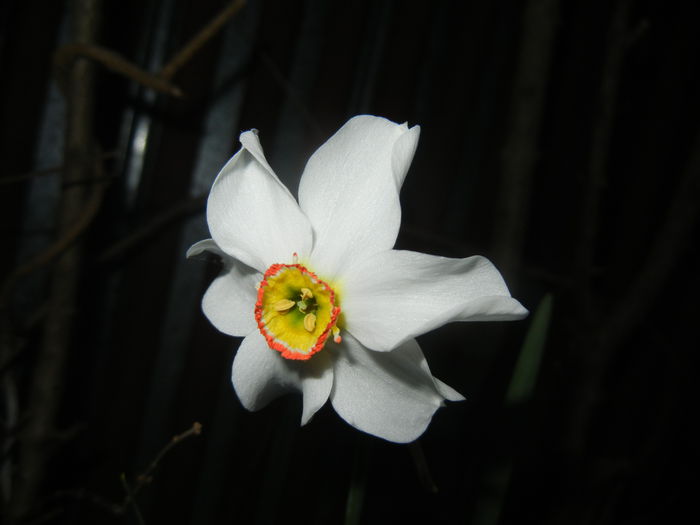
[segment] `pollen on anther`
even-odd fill
[[[286,299],[282,299],[274,303],[273,307],[275,311],[280,312],[286,312],[295,306],[295,302],[291,300]]]
[[[335,334],[334,327],[340,314],[340,308],[336,303],[337,299],[333,289],[305,267],[297,264],[273,264],[265,273],[259,287],[255,309],[255,319],[259,328],[269,347],[281,353],[283,358],[295,360],[306,360],[323,349],[328,339],[333,339]]]
[[[303,321],[304,327],[308,332],[313,332],[315,328],[316,322],[316,316],[312,313],[310,313],[305,316]]]

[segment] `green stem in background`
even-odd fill
[[[434,494],[438,492],[438,488],[434,481],[429,468],[420,440],[416,440],[408,445],[409,450],[417,471],[417,473],[423,487],[430,493]]]
[[[351,481],[346,502],[345,525],[357,525],[361,523],[362,512],[366,490],[366,484],[371,452],[370,444],[363,441],[358,441],[356,448]]]
[[[547,294],[540,302],[532,318],[531,323],[522,345],[505,398],[506,407],[517,409],[523,407],[532,397],[536,386],[551,320],[553,299],[551,294]],[[498,525],[504,505],[513,470],[512,448],[486,466],[481,482],[480,493],[472,522],[475,525]],[[521,430],[517,422],[513,427],[512,435],[519,435]]]
[[[507,405],[519,404],[528,401],[532,396],[536,383],[545,346],[551,318],[552,308],[552,294],[547,294],[541,301],[536,310],[525,338],[507,391],[505,401]]]

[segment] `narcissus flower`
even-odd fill
[[[298,203],[268,165],[255,130],[240,134],[241,148],[222,169],[212,186],[207,205],[207,220],[212,238],[192,245],[187,256],[209,251],[222,257],[224,269],[204,293],[203,312],[217,329],[229,335],[244,337],[233,362],[232,383],[241,402],[248,410],[258,410],[286,391],[297,390],[303,394],[302,426],[330,399],[333,408],[350,426],[393,442],[411,442],[423,433],[437,408],[445,402],[465,399],[455,390],[433,377],[415,337],[451,321],[519,320],[528,313],[511,295],[497,269],[481,256],[453,259],[393,249],[400,223],[399,192],[417,146],[420,128],[399,125],[379,117],[359,116],[350,120],[309,158],[300,182]]]

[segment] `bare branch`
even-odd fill
[[[590,155],[586,184],[583,190],[582,209],[579,227],[579,238],[575,260],[579,290],[577,295],[581,302],[581,310],[588,324],[592,321],[591,276],[599,227],[600,206],[605,185],[620,75],[629,40],[628,19],[631,4],[630,0],[622,0],[615,10],[608,37],[607,59],[604,64],[599,92],[597,113],[593,125]]]
[[[79,57],[88,58],[97,62],[114,72],[129,78],[140,84],[160,92],[177,97],[183,96],[182,91],[166,79],[143,70],[117,53],[95,45],[79,43],[73,43],[65,45],[58,49],[54,57],[54,65],[57,71],[57,77],[60,85],[65,85],[63,72]]]
[[[539,154],[538,144],[553,51],[553,44],[558,20],[559,0],[529,0],[524,10],[521,43],[511,100],[509,129],[502,152],[500,190],[494,234],[494,245],[495,259],[506,278],[511,280],[519,265],[525,236],[533,173]]]
[[[75,222],[64,231],[61,236],[45,249],[26,262],[17,267],[5,280],[0,291],[0,302],[6,301],[13,287],[17,280],[45,266],[70,248],[77,239],[85,232],[92,222],[100,208],[106,184],[95,184],[90,198],[84,207],[82,213]],[[108,180],[104,176],[98,175],[97,180]],[[71,183],[66,183],[65,187],[70,187],[76,183],[72,181]],[[97,169],[101,171],[99,160],[95,165]]]
[[[37,509],[37,502],[43,483],[51,449],[48,445],[55,434],[54,427],[63,388],[65,366],[69,352],[82,254],[80,246],[74,243],[78,236],[88,225],[94,216],[101,200],[100,189],[94,189],[90,203],[86,206],[85,189],[82,185],[63,188],[57,219],[59,239],[50,250],[13,274],[2,291],[6,293],[14,279],[60,255],[53,269],[47,312],[41,346],[31,376],[26,412],[29,419],[20,439],[16,481],[8,517],[15,522],[25,519]],[[92,175],[97,165],[92,130],[94,93],[94,71],[90,62],[82,60],[73,61],[65,80],[67,109],[66,120],[65,168],[62,178],[64,185]],[[95,41],[101,10],[101,0],[74,0],[71,6],[74,39],[76,43],[90,45]]]
[[[159,74],[162,79],[170,81],[179,69],[180,69],[198,52],[200,48],[220,31],[228,20],[234,16],[245,4],[245,0],[235,0],[221,11],[171,59],[162,69]]]

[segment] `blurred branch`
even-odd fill
[[[74,60],[66,77],[66,100],[67,104],[65,156],[66,164],[62,179],[64,185],[58,215],[58,240],[49,251],[16,272],[14,278],[57,256],[53,271],[43,337],[31,377],[26,412],[28,423],[21,435],[17,469],[16,488],[13,493],[9,515],[11,521],[19,521],[37,510],[37,497],[42,487],[51,450],[50,444],[55,434],[55,422],[60,404],[64,378],[64,370],[70,346],[72,326],[82,255],[80,246],[74,242],[79,234],[85,229],[96,212],[101,198],[100,190],[96,188],[86,213],[84,187],[77,185],[68,187],[71,182],[91,176],[96,164],[94,154],[95,150],[92,134],[94,79],[92,64],[84,60]],[[72,35],[76,43],[90,46],[94,42],[99,24],[101,5],[100,0],[74,0],[71,5]]]
[[[78,57],[88,58],[97,62],[114,72],[131,79],[140,84],[160,92],[177,97],[183,96],[182,91],[166,79],[143,70],[117,53],[95,45],[79,43],[72,43],[60,47],[54,56],[54,64],[57,72],[56,76],[61,86],[65,85],[64,73]]]
[[[169,79],[203,47],[246,2],[242,0],[233,1],[179,51],[158,75],[148,73],[116,53],[95,45],[101,0],[73,0],[71,7],[71,21],[73,25],[73,42],[58,49],[54,57],[56,79],[67,101],[65,165],[49,172],[62,172],[62,190],[58,216],[57,238],[48,248],[14,270],[4,281],[0,290],[0,312],[5,319],[5,303],[14,284],[18,279],[56,260],[53,270],[42,344],[30,381],[27,409],[28,424],[20,437],[18,464],[15,470],[8,460],[3,466],[2,486],[7,498],[13,497],[8,516],[13,522],[24,519],[37,509],[35,505],[43,482],[47,462],[51,453],[49,443],[56,434],[54,427],[63,387],[65,365],[69,351],[82,254],[78,240],[91,223],[100,208],[104,188],[100,162],[94,158],[95,142],[92,136],[94,90],[93,61],[154,90],[181,97],[182,93]],[[150,235],[181,214],[201,207],[205,203],[202,198],[189,201],[167,212],[116,246],[107,256],[119,253]],[[3,365],[12,363],[16,356],[16,348],[3,339],[0,352],[0,361]],[[16,393],[16,386],[10,372],[3,375],[3,387],[9,394]],[[38,175],[34,173],[3,180],[3,184],[20,182]],[[16,487],[11,486],[13,481],[4,474],[17,471]],[[85,184],[92,185],[92,195],[86,199]],[[3,450],[13,443],[5,441]]]
[[[15,269],[5,280],[0,291],[0,302],[8,300],[12,288],[18,279],[39,269],[48,264],[71,247],[88,228],[99,211],[106,185],[99,183],[93,185],[91,197],[83,207],[82,212],[78,218],[62,232],[60,237],[45,249]],[[102,172],[100,160],[93,163],[98,173]],[[65,183],[65,188],[77,185],[79,180]],[[99,181],[110,180],[101,175],[99,175],[93,179]]]
[[[575,486],[587,483],[594,486],[596,482],[591,473],[594,466],[587,462],[587,457],[584,453],[603,390],[606,375],[621,343],[635,330],[640,329],[645,315],[652,309],[682,254],[692,244],[692,232],[696,228],[700,206],[700,131],[694,140],[688,161],[670,203],[666,218],[652,243],[649,254],[628,289],[607,315],[600,315],[600,327],[588,336],[584,336],[579,344],[589,344],[594,345],[581,348],[586,358],[581,364],[585,367],[583,380],[571,411],[572,417],[566,444],[571,458],[577,458],[579,464],[573,465],[573,479],[568,482]],[[564,506],[569,512],[561,519],[561,523],[575,523],[571,520],[580,514],[582,508],[589,508],[589,499]],[[581,496],[570,490],[566,493],[575,500]]]
[[[627,317],[627,313],[644,306],[637,301],[642,298],[626,299],[610,313],[602,314],[596,309],[592,299],[592,279],[597,238],[600,230],[601,203],[606,184],[607,171],[611,146],[617,96],[625,55],[629,48],[644,32],[647,23],[642,22],[633,29],[628,25],[632,4],[631,0],[623,0],[615,6],[608,34],[607,58],[603,66],[596,117],[594,121],[587,181],[584,191],[575,267],[577,298],[579,302],[583,328],[578,337],[581,350],[582,385],[578,391],[568,438],[568,447],[575,453],[583,450],[598,401],[603,380],[615,348],[621,339],[622,331],[612,328],[618,333],[614,336],[605,335],[605,323],[621,317]]]
[[[529,210],[530,191],[534,169],[539,156],[538,145],[546,92],[548,84],[555,32],[559,19],[559,0],[530,0],[524,10],[520,50],[511,98],[509,127],[502,154],[500,188],[494,232],[494,247],[495,259],[501,271],[509,279],[518,268],[523,246]]]
[[[61,165],[45,169],[21,174],[4,177],[0,179],[0,185],[6,185],[24,182],[35,178],[60,173],[65,169],[65,165]],[[111,152],[106,152],[101,155],[102,160],[107,160],[117,156],[117,151],[109,151]],[[78,183],[75,180],[72,184]],[[91,180],[87,182],[93,182]]]
[[[170,60],[162,69],[159,74],[159,78],[169,81],[181,67],[185,65],[200,49],[222,29],[226,22],[230,19],[246,4],[245,0],[234,0],[221,11],[196,35],[178,52]]]
[[[41,170],[34,171],[29,173],[25,173],[17,175],[13,175],[1,178],[0,181],[0,185],[5,185],[19,183],[39,177],[51,175],[56,173],[60,173],[65,167],[61,165]]]
[[[300,95],[298,91],[270,55],[264,51],[260,50],[258,56],[264,66],[265,66],[275,82],[280,86],[289,100],[296,108],[304,120],[315,133],[322,137],[322,128],[313,116],[308,106]]]
[[[605,349],[604,354],[609,354],[609,349],[614,348],[635,329],[653,306],[684,250],[692,244],[692,233],[696,226],[700,204],[700,132],[698,132],[691,146],[690,156],[684,168],[683,173],[670,203],[667,215],[663,224],[652,243],[649,255],[642,265],[627,292],[617,303],[602,328],[602,343]]]
[[[438,492],[438,488],[432,476],[421,444],[419,440],[413,442],[408,444],[409,451],[414,462],[419,479],[424,489],[430,493],[435,494]]]
[[[344,525],[360,525],[361,521],[367,485],[367,476],[369,468],[371,451],[370,444],[365,441],[357,440],[350,484],[348,490],[345,509]]]
[[[144,86],[174,97],[183,97],[182,89],[170,82],[175,73],[183,66],[210,40],[222,29],[226,22],[238,12],[245,4],[245,0],[234,0],[218,14],[169,61],[158,74],[153,74],[142,69],[116,52],[88,43],[77,42],[64,45],[57,50],[54,57],[54,65],[57,80],[65,93],[66,75],[77,58],[88,58],[100,64],[109,70],[126,77]]]
[[[586,184],[583,190],[582,207],[575,261],[578,286],[578,297],[581,303],[581,312],[584,317],[586,328],[594,321],[591,291],[591,272],[594,262],[595,248],[600,226],[600,208],[602,197],[606,184],[606,177],[620,76],[625,54],[630,41],[630,32],[628,28],[628,22],[631,0],[623,0],[617,4],[609,31],[607,53],[607,58],[603,67],[601,82],[599,89],[598,106],[593,126],[589,163]]]

